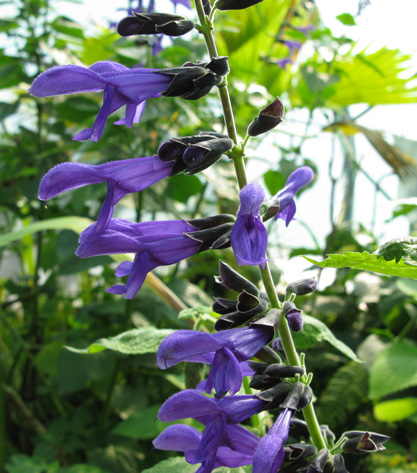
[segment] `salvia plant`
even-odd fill
[[[314,410],[313,375],[308,369],[308,357],[297,352],[292,335],[303,330],[303,315],[297,304],[297,297],[307,295],[318,289],[316,279],[302,279],[288,284],[285,295],[278,297],[268,260],[268,231],[265,222],[271,220],[270,229],[279,218],[288,226],[295,218],[297,193],[314,179],[314,171],[308,166],[299,167],[291,174],[282,189],[268,200],[262,186],[247,175],[245,167],[245,148],[252,137],[263,135],[280,124],[284,118],[284,106],[278,97],[260,111],[247,126],[247,135],[241,140],[237,133],[227,82],[235,80],[227,58],[218,55],[214,33],[216,12],[250,8],[263,0],[195,0],[198,23],[177,14],[158,12],[130,4],[127,16],[116,25],[120,36],[152,35],[181,36],[196,28],[207,45],[207,55],[197,62],[188,62],[168,68],[127,67],[113,61],[100,61],[87,67],[72,64],[52,67],[41,73],[28,90],[32,96],[45,97],[92,92],[101,94],[103,100],[92,127],[76,132],[73,140],[99,142],[111,114],[124,107],[124,117],[114,123],[128,128],[139,126],[147,101],[177,97],[183,100],[199,100],[213,91],[218,92],[224,117],[224,130],[205,130],[190,136],[174,136],[159,145],[152,155],[92,165],[75,162],[61,163],[49,170],[40,183],[38,198],[45,202],[64,192],[97,183],[107,183],[107,194],[97,215],[97,221],[81,232],[76,253],[78,258],[133,253],[135,259],[121,262],[115,271],[118,283],[105,290],[132,300],[141,288],[149,272],[158,267],[178,263],[200,252],[215,250],[220,256],[223,249],[232,248],[238,270],[220,259],[217,274],[213,274],[217,283],[235,293],[235,299],[216,298],[212,308],[217,317],[211,331],[196,319],[193,329],[176,331],[164,338],[157,351],[157,366],[165,371],[181,362],[198,363],[208,366],[205,378],[169,398],[160,408],[158,417],[163,423],[193,419],[198,422],[170,424],[153,442],[155,449],[184,452],[185,459],[199,473],[209,473],[219,466],[232,468],[252,465],[252,473],[300,472],[315,473],[346,473],[344,455],[364,454],[383,450],[388,437],[382,434],[366,431],[346,431],[338,439],[325,423],[327,419],[318,419]],[[239,191],[235,195],[237,214],[218,214],[207,217],[135,222],[113,217],[115,207],[125,195],[142,191],[158,182],[180,173],[190,176],[215,165],[221,159],[234,168]],[[258,266],[263,284],[262,290],[238,271],[246,265]],[[279,39],[289,50],[289,57],[275,62],[284,68],[301,46],[299,42]],[[186,0],[174,2],[191,8]],[[161,45],[160,36],[153,45]]]

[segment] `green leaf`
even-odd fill
[[[285,186],[285,181],[284,176],[280,172],[272,170],[268,170],[264,175],[264,182],[268,189],[272,196],[273,195],[277,193],[277,192]]]
[[[417,238],[409,237],[399,238],[391,240],[379,247],[377,251],[378,257],[383,257],[387,261],[395,260],[397,264],[401,259],[407,264],[417,266]]]
[[[371,254],[366,251],[362,253],[356,252],[347,252],[343,254],[330,254],[324,261],[320,262],[304,256],[305,259],[314,264],[323,268],[344,268],[349,267],[355,269],[365,270],[387,275],[415,279],[417,279],[417,268],[412,266],[403,259],[397,263],[393,260],[387,261],[379,257],[375,254]]]
[[[100,467],[87,464],[83,464],[79,463],[80,464],[74,464],[67,468],[60,469],[58,473],[109,473],[109,471],[101,468]]]
[[[144,470],[142,473],[194,473],[196,468],[195,465],[192,465],[186,462],[184,457],[174,457],[163,461],[155,465],[149,469]]]
[[[366,103],[370,105],[385,104],[416,103],[417,99],[417,89],[414,78],[402,77],[402,72],[406,70],[405,61],[409,60],[409,56],[405,55],[398,50],[389,50],[384,47],[374,53],[369,53],[365,50],[352,57],[352,50],[348,51],[345,55],[332,62],[332,70],[328,71],[328,63],[322,63],[323,72],[335,72],[339,75],[340,81],[334,85],[334,92],[325,105],[342,107],[357,103]]]
[[[146,409],[132,414],[125,420],[115,426],[115,427],[110,433],[119,435],[137,440],[140,439],[144,440],[153,439],[161,433],[166,428],[166,424],[156,419],[160,406],[159,404],[155,406],[152,406]]]
[[[110,352],[104,353],[97,353],[93,355],[88,355],[80,353],[64,348],[61,352],[58,371],[58,395],[66,395],[84,389],[92,382],[102,380],[109,377],[114,369],[115,359]]]
[[[22,239],[23,237],[40,231],[47,230],[69,229],[79,233],[94,222],[88,218],[73,216],[69,216],[67,217],[62,217],[44,220],[32,223],[18,230],[0,236],[0,247],[5,246],[11,242]]]
[[[320,419],[326,419],[326,424],[328,424],[332,430],[336,430],[341,426],[345,425],[350,416],[361,406],[366,398],[368,390],[368,372],[363,363],[359,363],[352,361],[337,370],[327,382],[327,385],[321,393],[317,403],[317,414]]]
[[[417,385],[417,346],[407,341],[401,341],[390,346],[379,354],[371,368],[370,375],[370,390],[369,395],[371,399],[375,399]]]
[[[352,26],[356,25],[356,23],[354,17],[349,13],[344,13],[337,16],[336,17],[341,23],[348,26]]]
[[[402,420],[407,418],[417,412],[417,397],[408,397],[399,399],[385,401],[375,405],[374,408],[374,415],[377,420],[383,422],[394,422]]]
[[[37,456],[33,457],[28,456],[23,454],[15,454],[10,457],[9,461],[10,462],[6,464],[5,468],[8,473],[45,473],[46,468],[47,464],[43,458]]]
[[[173,330],[167,329],[158,329],[151,327],[147,327],[145,328],[133,329],[110,338],[104,338],[97,340],[88,347],[84,349],[80,349],[71,347],[65,347],[70,351],[78,353],[93,354],[107,349],[116,352],[127,355],[138,355],[152,353],[156,353],[159,346],[163,339],[174,331]]]
[[[16,112],[19,106],[19,102],[12,103],[0,102],[0,122],[1,122],[6,118]]]
[[[170,196],[171,193],[176,201],[183,203],[187,203],[190,197],[201,194],[204,186],[200,180],[196,175],[187,176],[183,174],[180,174],[173,176],[169,179],[167,192]]]
[[[104,448],[97,448],[93,450],[88,449],[87,458],[89,463],[102,469],[106,472],[117,473],[136,473],[140,471],[143,460],[143,454],[138,450],[136,446],[133,448],[115,445],[109,445]]]
[[[344,343],[336,338],[330,330],[324,323],[313,317],[307,315],[303,315],[304,326],[301,332],[292,334],[297,349],[304,350],[312,347],[321,342],[325,341],[331,344],[335,348],[352,360],[359,361],[357,355]]]
[[[207,319],[208,316],[211,320],[212,319],[214,318],[210,315],[213,314],[212,308],[209,306],[198,306],[196,307],[182,310],[179,314],[178,317],[180,319],[188,319],[193,320],[202,318],[203,319]]]

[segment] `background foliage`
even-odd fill
[[[106,191],[104,185],[91,186],[54,198],[45,209],[36,198],[39,180],[53,165],[68,161],[97,163],[153,154],[161,142],[171,136],[188,135],[209,129],[222,130],[222,120],[215,93],[194,103],[173,98],[148,102],[141,124],[130,129],[109,124],[100,143],[71,141],[75,132],[92,124],[102,98],[89,94],[42,100],[26,95],[30,83],[40,72],[53,65],[71,63],[88,65],[100,60],[114,60],[131,67],[141,62],[145,67],[169,67],[203,58],[206,49],[196,33],[170,42],[154,57],[150,40],[121,39],[108,24],[88,29],[76,19],[61,15],[59,2],[44,0],[16,0],[11,14],[0,19],[0,32],[3,46],[0,57],[1,117],[0,144],[1,269],[0,360],[0,469],[9,473],[72,473],[191,472],[196,469],[169,453],[152,450],[151,440],[165,428],[160,421],[153,422],[160,405],[169,395],[195,383],[202,375],[199,368],[180,366],[163,373],[155,365],[155,352],[160,341],[173,329],[186,328],[198,318],[207,325],[214,323],[210,307],[213,296],[226,296],[224,288],[215,287],[214,277],[220,257],[235,267],[232,252],[206,252],[148,278],[148,283],[131,302],[103,291],[115,283],[113,259],[105,257],[76,261],[77,234],[95,217]],[[310,112],[305,135],[294,139],[288,147],[279,144],[271,148],[278,157],[262,175],[263,184],[272,195],[283,186],[288,175],[302,163],[317,167],[302,151],[316,110],[320,109],[328,119],[325,127],[340,144],[344,166],[336,181],[344,183],[345,198],[338,214],[332,213],[331,228],[324,247],[284,248],[278,245],[275,250],[292,258],[303,253],[314,257],[351,251],[342,258],[381,260],[371,254],[379,245],[371,230],[351,221],[352,187],[361,165],[352,145],[359,133],[366,137],[392,171],[404,180],[416,171],[412,158],[386,140],[381,132],[361,127],[350,114],[350,105],[404,104],[417,102],[417,86],[403,75],[405,54],[383,48],[373,53],[354,51],[354,43],[346,37],[336,37],[320,23],[319,12],[311,1],[267,0],[250,9],[216,15],[216,32],[221,55],[229,55],[232,72],[230,81],[239,134],[244,137],[247,125],[270,98],[280,94],[289,109],[304,108]],[[347,461],[350,472],[396,473],[416,471],[417,377],[417,281],[364,273],[363,269],[379,270],[347,262],[329,266],[338,268],[334,282],[314,295],[302,298],[306,326],[294,339],[299,350],[308,350],[307,365],[314,374],[313,388],[317,396],[318,417],[338,433],[350,429],[380,431],[392,436],[386,454]],[[191,217],[236,211],[236,190],[230,163],[225,160],[201,174],[190,176],[178,175],[121,201],[117,216],[138,220]],[[385,264],[416,280],[414,266],[406,265],[408,256]],[[313,53],[302,57],[284,43],[288,40],[311,44]],[[244,267],[245,275],[259,284],[256,268]],[[415,210],[414,203],[401,207],[393,217]],[[347,26],[356,20],[348,13],[338,19]],[[282,69],[276,63],[283,57],[295,63]],[[272,266],[277,276],[282,270],[280,259]],[[334,192],[322,199],[334,201]]]

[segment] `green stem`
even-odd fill
[[[237,134],[233,112],[226,80],[219,86],[219,91],[227,130],[229,136],[237,146],[238,141]],[[297,352],[285,317],[282,317],[278,330],[285,352],[288,362],[292,365],[297,366],[301,366],[300,359]],[[218,55],[213,32],[213,26],[211,22],[205,15],[202,3],[202,0],[195,0],[197,12],[209,54],[213,57]],[[326,447],[312,403],[310,403],[307,407],[303,409],[303,414],[307,424],[310,434],[314,443],[319,450]],[[275,286],[268,263],[266,263],[263,269],[260,265],[260,270],[263,282],[272,307],[280,310],[281,304],[276,293]],[[247,178],[243,156],[243,152],[232,153],[239,188],[242,189],[247,183]]]

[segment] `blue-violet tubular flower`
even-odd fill
[[[275,221],[279,218],[285,220],[287,227],[293,219],[296,211],[296,206],[294,200],[296,193],[303,187],[310,183],[314,176],[313,170],[306,165],[295,170],[289,177],[284,188],[274,197],[279,201],[280,208],[279,212],[275,217]]]
[[[118,63],[107,61],[100,61],[87,68],[76,65],[55,66],[40,74],[34,81],[29,90],[29,94],[40,97],[90,92],[104,92],[103,104],[91,129],[86,129],[77,134],[73,139],[80,141],[90,139],[95,142],[101,137],[109,115],[126,104],[126,117],[114,123],[118,125],[124,125],[130,128],[133,123],[138,123],[144,110],[146,100],[155,97],[159,97],[170,84],[172,77],[153,73],[159,69],[135,68],[131,69]]]
[[[260,185],[253,183],[244,187],[239,194],[240,198],[240,207],[237,216],[236,222],[234,223],[231,235],[231,243],[235,256],[237,262],[239,266],[247,264],[252,265],[265,265],[266,259],[267,240],[268,236],[267,231],[261,219],[260,212],[260,208],[265,196],[264,191]]]

